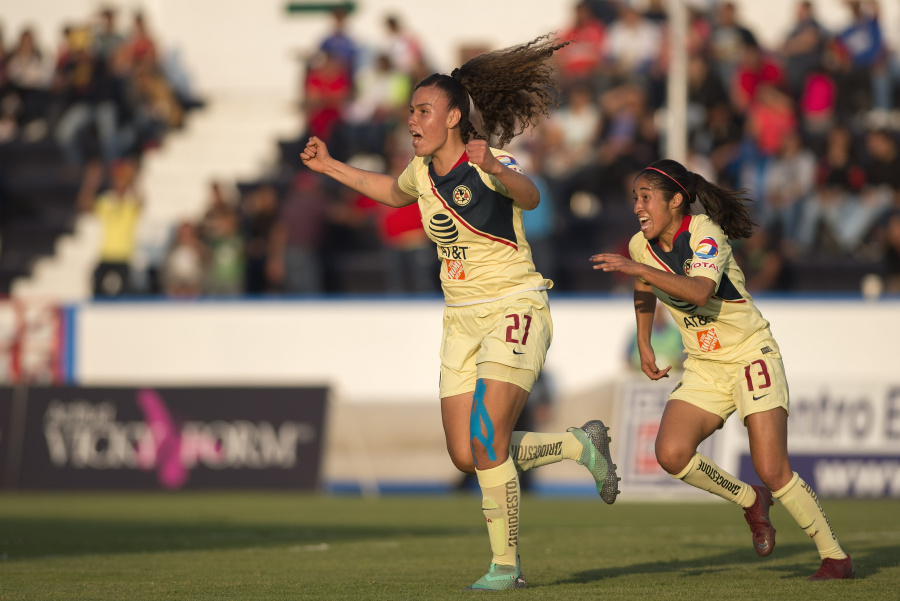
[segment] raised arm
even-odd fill
[[[475,139],[468,142],[466,146],[466,151],[470,161],[476,165],[484,172],[496,178],[506,189],[513,201],[525,210],[533,210],[540,204],[540,191],[528,176],[507,167],[493,155],[486,141]]]
[[[350,166],[331,157],[325,143],[317,137],[311,137],[301,155],[301,159],[305,165],[314,171],[321,173],[380,203],[393,207],[403,207],[416,202],[417,198],[407,194],[400,189],[396,179],[388,175],[367,171]]]
[[[603,253],[591,257],[590,261],[596,264],[592,267],[606,272],[615,271],[641,279],[653,286],[675,298],[699,306],[705,306],[716,290],[716,282],[706,277],[701,276],[693,277],[671,273],[640,263],[631,260],[617,254]]]

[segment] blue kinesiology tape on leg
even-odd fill
[[[470,418],[470,434],[472,441],[473,458],[474,456],[474,441],[477,440],[485,447],[490,461],[496,461],[496,454],[493,447],[494,443],[494,428],[492,422],[484,404],[485,386],[483,379],[479,379],[476,384],[476,388],[473,397],[472,411]]]

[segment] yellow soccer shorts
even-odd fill
[[[789,390],[781,357],[776,355],[760,355],[739,363],[720,363],[688,357],[685,362],[682,378],[669,396],[669,400],[676,399],[682,400],[721,417],[723,422],[736,410],[743,424],[748,415],[781,407],[789,412]]]
[[[440,398],[474,392],[477,379],[484,378],[510,382],[530,391],[542,368],[552,339],[552,324],[546,291],[528,291],[490,302],[460,307],[445,307],[441,347]]]

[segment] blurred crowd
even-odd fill
[[[815,2],[792,2],[793,26],[778,44],[764,44],[731,2],[690,2],[688,45],[688,167],[723,186],[747,189],[754,202],[755,236],[734,245],[752,292],[795,290],[798,275],[809,265],[840,265],[877,276],[877,287],[900,293],[900,49],[889,46],[876,1],[845,0],[843,24],[828,29],[818,21]],[[315,53],[304,61],[299,91],[305,130],[298,140],[281,142],[282,160],[276,172],[253,182],[211,182],[207,213],[198,221],[178,224],[164,262],[156,267],[151,289],[172,296],[327,293],[372,290],[391,292],[436,292],[438,266],[415,205],[399,210],[387,209],[303,168],[298,152],[310,134],[324,139],[334,157],[369,170],[398,174],[412,155],[407,127],[408,103],[413,84],[434,71],[426,40],[415,35],[396,14],[384,17],[379,44],[363,45],[348,32],[353,15],[337,10]],[[536,128],[514,139],[510,149],[543,192],[539,210],[526,213],[526,229],[538,269],[565,291],[593,290],[600,279],[588,269],[587,255],[602,251],[627,252],[627,242],[637,229],[630,209],[634,174],[663,153],[670,35],[664,1],[585,0],[573,3],[569,22],[547,25],[570,43],[560,54],[560,107]],[[155,46],[138,14],[127,34],[116,34],[115,14],[106,10],[92,27],[66,29],[53,59],[40,52],[29,32],[2,58],[0,137],[54,135],[71,161],[84,161],[83,130],[93,120],[101,158],[110,161],[154,140],[161,131],[180,124],[179,90],[155,62]],[[460,47],[458,64],[493,47]],[[628,281],[605,279],[615,287],[627,288]],[[828,290],[827,269],[818,289]]]
[[[900,156],[898,150],[900,67],[896,50],[887,45],[876,2],[847,1],[844,25],[829,31],[817,19],[814,2],[799,2],[785,9],[795,11],[792,29],[776,47],[766,47],[730,1],[689,10],[688,104],[689,168],[722,185],[749,190],[758,227],[752,238],[735,245],[751,291],[792,290],[795,273],[808,262],[834,262],[879,274],[887,291],[900,292]],[[588,0],[575,3],[570,20],[556,34],[573,42],[560,53],[561,100],[559,109],[533,131],[516,138],[510,148],[543,191],[540,210],[526,214],[526,229],[539,269],[565,291],[585,290],[588,252],[623,251],[636,228],[631,213],[631,184],[637,171],[659,157],[665,143],[663,129],[669,56],[667,15],[661,0],[634,3]],[[288,156],[277,181],[250,187],[235,207],[245,243],[245,292],[342,292],[340,259],[380,261],[386,291],[436,291],[436,267],[415,206],[399,211],[385,209],[305,170],[296,157]],[[384,18],[382,43],[365,48],[348,33],[348,14],[335,12],[333,26],[307,63],[300,93],[307,130],[292,150],[296,153],[309,134],[325,139],[333,156],[370,170],[398,173],[411,155],[406,123],[409,97],[414,83],[435,70],[429,62],[427,46],[394,15]],[[458,63],[491,47],[461,47]]]
[[[57,142],[68,162],[79,166],[96,157],[109,164],[121,158],[140,155],[143,149],[157,145],[167,130],[182,126],[185,102],[190,102],[186,81],[171,77],[164,70],[157,44],[141,13],[134,13],[127,28],[120,28],[116,8],[104,8],[83,22],[64,25],[52,51],[38,39],[34,30],[26,27],[12,43],[6,42],[0,30],[0,143],[15,141],[35,142],[50,137]]]

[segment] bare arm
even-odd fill
[[[493,156],[485,140],[470,140],[466,147],[466,152],[470,161],[476,165],[484,172],[496,178],[505,188],[515,203],[526,210],[534,210],[540,203],[540,193],[536,186],[529,177],[525,175],[507,167]]]
[[[657,367],[655,353],[651,344],[651,337],[657,299],[650,286],[635,277],[634,284],[634,303],[637,326],[637,343],[641,361],[641,369],[650,379],[655,380],[667,377],[672,366],[668,366],[662,370]]]
[[[380,203],[393,207],[403,207],[416,202],[417,198],[407,194],[400,189],[396,179],[388,175],[371,172],[352,167],[331,157],[324,142],[316,137],[311,137],[301,155],[301,160],[312,170],[323,174]]]
[[[591,262],[595,263],[593,269],[600,269],[606,272],[615,271],[641,279],[677,299],[699,306],[705,306],[716,290],[716,281],[702,276],[694,277],[674,274],[640,263],[635,262],[620,255],[605,253],[595,255],[590,258]]]

